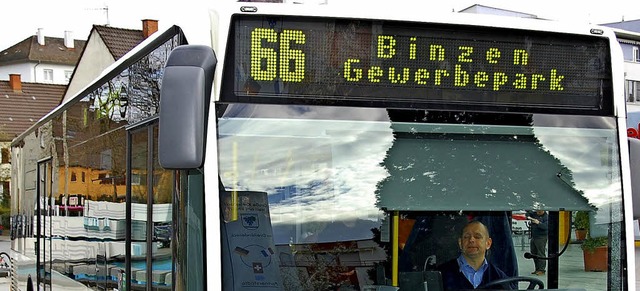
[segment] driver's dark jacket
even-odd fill
[[[438,269],[442,275],[443,285],[445,291],[462,290],[471,290],[475,289],[471,283],[460,270],[457,259],[453,259],[439,266]],[[484,272],[481,283],[478,287],[480,288],[485,284],[498,279],[506,278],[508,277],[504,272],[493,265],[490,262],[486,271]],[[487,289],[510,290],[515,289],[512,284],[508,286],[502,286],[498,285],[482,289]]]

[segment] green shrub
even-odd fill
[[[585,230],[589,229],[589,212],[587,211],[578,211],[575,216],[574,221],[575,228],[581,230]]]
[[[597,247],[606,246],[608,246],[608,238],[606,237],[596,237],[598,238],[587,237],[582,243],[581,248],[591,253],[593,253]]]

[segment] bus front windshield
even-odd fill
[[[283,105],[229,104],[218,121],[219,177],[224,189],[220,194],[224,234],[223,253],[239,284],[276,284],[286,290],[334,290],[344,285],[361,291],[366,286],[407,284],[411,274],[435,270],[461,255],[461,233],[469,221],[478,220],[484,224],[492,241],[485,259],[510,277],[533,276],[543,281],[547,288],[580,288],[584,290],[622,290],[624,278],[606,274],[621,274],[624,267],[622,197],[616,120],[610,117],[539,114],[516,114]],[[600,238],[608,246],[609,264],[586,281],[570,279],[571,252],[582,252],[573,232],[581,214],[587,217],[589,237]],[[545,256],[552,256],[565,249],[555,260],[544,260],[546,273],[533,274],[540,267],[524,254],[530,252],[531,214],[537,211],[548,216],[548,239]],[[242,268],[255,277],[242,280]],[[256,263],[263,272],[256,277]]]

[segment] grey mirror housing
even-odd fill
[[[214,52],[210,47],[198,45],[184,45],[176,48],[172,51],[166,64],[160,91],[160,104],[158,146],[159,163],[165,169],[192,169],[202,167],[205,156],[207,125],[207,119],[215,67],[217,62]]]

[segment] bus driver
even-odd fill
[[[488,229],[484,224],[476,220],[472,220],[464,227],[458,240],[458,244],[461,251],[460,256],[439,266],[438,270],[442,273],[443,283],[445,290],[459,290],[474,289],[487,283],[496,280],[509,277],[503,271],[486,260],[486,253],[490,248],[492,244],[492,240],[489,234]],[[489,289],[504,289],[504,286],[494,286]]]

